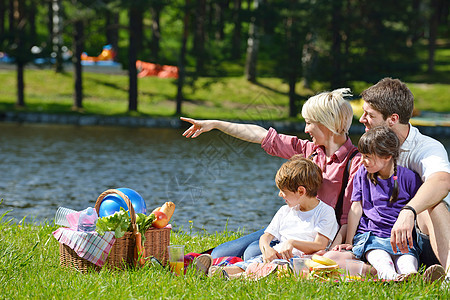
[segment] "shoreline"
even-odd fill
[[[9,123],[51,124],[85,126],[114,126],[133,127],[156,128],[164,128],[181,129],[189,126],[177,117],[142,117],[120,116],[84,115],[60,114],[40,113],[32,112],[0,112],[0,122]],[[280,131],[287,132],[304,132],[304,122],[280,121],[246,120],[229,120],[233,122],[257,124],[265,128],[273,127]],[[419,129],[421,133],[434,137],[450,137],[450,126],[425,126],[412,124]],[[353,123],[348,134],[360,134],[364,133],[364,125],[357,123]]]

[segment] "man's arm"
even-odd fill
[[[234,137],[248,142],[257,143],[261,144],[263,140],[266,136],[268,131],[264,128],[260,126],[252,124],[242,124],[216,120],[193,120],[195,119],[181,117],[180,119],[184,121],[188,122],[193,125],[182,134],[187,138],[191,137],[194,138],[198,136],[203,132],[207,132],[213,129],[217,129],[229,135]]]
[[[418,190],[415,196],[409,201],[408,205],[412,207],[416,212],[418,214],[435,206],[446,197],[450,189],[450,174],[446,172],[436,172],[428,177]],[[408,246],[413,244],[412,232],[414,227],[414,213],[410,210],[401,210],[399,215],[391,231],[391,245],[395,254],[397,251],[396,247],[398,247],[402,253],[408,253]]]

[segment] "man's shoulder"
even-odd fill
[[[437,145],[441,145],[439,146],[443,147],[442,143],[435,139],[429,136],[422,134],[419,130],[419,129],[411,125],[410,127],[410,131],[407,138],[405,142],[406,146],[412,150],[416,150],[417,146],[421,146],[418,148],[429,147],[431,148],[436,146]]]

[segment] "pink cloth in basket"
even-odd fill
[[[114,232],[108,231],[102,236],[95,232],[89,233],[77,231],[71,228],[64,228],[62,227],[53,232],[54,237],[61,243],[67,245],[76,252],[78,256],[85,259],[98,266],[102,267],[106,261],[111,248],[115,241]]]

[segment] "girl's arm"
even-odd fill
[[[275,259],[280,258],[281,258],[280,254],[274,249],[270,247],[270,243],[273,239],[275,237],[271,234],[266,232],[260,237],[259,242],[260,250],[261,250],[264,263],[265,262],[269,262]]]
[[[347,231],[346,240],[346,244],[348,244],[352,245],[354,236],[357,230],[362,214],[362,205],[361,201],[354,201],[351,206],[348,217]]]
[[[293,257],[292,251],[294,247],[295,248],[307,254],[311,254],[316,252],[320,250],[324,250],[331,240],[318,232],[314,241],[303,241],[290,239],[285,242],[283,242],[280,251],[281,258],[285,259],[289,259]]]

